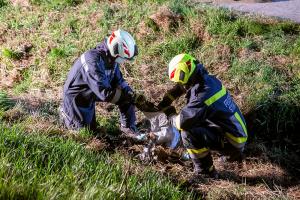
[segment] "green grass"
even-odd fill
[[[249,122],[255,125],[248,131],[254,133],[256,141],[262,141],[266,146],[275,148],[274,155],[283,157],[289,159],[289,152],[296,152],[299,146],[298,127],[300,112],[300,26],[290,22],[277,22],[265,20],[257,20],[248,16],[241,16],[224,9],[218,9],[196,4],[189,1],[161,0],[151,1],[132,0],[114,1],[81,1],[75,0],[51,1],[31,0],[32,8],[23,12],[21,8],[14,7],[6,1],[0,0],[0,41],[4,38],[0,58],[1,69],[7,70],[8,74],[13,69],[25,65],[26,69],[22,73],[22,81],[15,84],[5,93],[0,93],[0,116],[13,107],[6,93],[21,96],[33,88],[57,91],[63,86],[67,74],[74,61],[85,51],[92,48],[113,30],[123,28],[133,34],[139,47],[139,55],[133,63],[126,64],[125,78],[130,79],[132,88],[149,95],[159,91],[162,97],[163,90],[171,84],[167,76],[167,64],[174,55],[185,52],[195,55],[207,68],[210,73],[219,77],[235,98],[242,96],[239,106],[243,112],[255,113],[256,118]],[[128,158],[118,154],[110,154],[106,152],[92,153],[84,149],[85,144],[75,142],[72,138],[64,139],[56,136],[60,134],[48,134],[48,130],[43,131],[39,130],[33,135],[22,130],[39,120],[28,112],[25,119],[21,119],[19,127],[10,122],[9,126],[15,127],[10,130],[1,122],[1,128],[5,133],[0,134],[1,144],[0,194],[2,199],[43,198],[106,199],[123,198],[124,188],[121,183],[124,176],[124,160]],[[145,173],[134,173],[129,176],[129,185],[128,198],[158,199],[182,199],[186,193],[179,190],[177,186],[156,173],[150,171]],[[168,30],[162,28],[148,17],[157,12],[161,6],[168,6],[172,12],[182,16],[182,20]],[[57,130],[57,107],[59,103],[50,100],[41,106],[38,116],[45,121],[49,120]],[[118,123],[117,112],[113,111],[109,116],[98,116],[97,121],[111,134],[118,132]],[[33,47],[27,56],[22,56],[18,48],[25,43],[30,43]],[[86,141],[93,135],[84,129],[79,135]],[[233,197],[243,196],[244,188],[240,187],[232,193]],[[153,85],[149,86],[142,81],[153,81]],[[142,70],[145,66],[150,70],[146,73]],[[291,156],[296,165],[298,158]],[[46,74],[46,81],[40,77]],[[214,196],[224,195],[218,192]],[[132,166],[137,164],[131,160]],[[156,104],[160,98],[155,98]],[[113,171],[110,176],[109,169]],[[291,145],[290,139],[295,146]],[[271,151],[268,155],[273,156]]]
[[[0,90],[0,110],[5,111],[13,107],[14,107],[15,104],[13,100],[9,98],[7,94],[4,92]]]
[[[1,179],[0,186],[0,199],[88,199],[122,199],[126,198],[133,199],[187,199],[191,197],[187,192],[182,192],[166,178],[160,177],[158,174],[146,169],[142,174],[134,172],[136,163],[131,160],[125,161],[124,157],[118,153],[112,155],[106,152],[96,153],[86,150],[82,144],[77,143],[72,140],[54,137],[48,137],[41,135],[32,135],[28,134],[19,126],[15,126],[8,128],[4,124],[0,124],[1,133],[0,138],[0,148],[1,162],[0,175]],[[125,176],[126,170],[126,165],[131,166],[130,176]]]
[[[45,8],[50,9],[57,9],[59,10],[69,6],[75,6],[83,2],[81,1],[83,0],[30,0],[30,2],[34,5],[44,6]]]
[[[23,55],[19,52],[15,51],[5,48],[2,50],[2,54],[4,58],[5,57],[9,59],[19,60],[22,56]]]
[[[7,5],[7,1],[5,0],[0,0],[0,8],[1,8]]]

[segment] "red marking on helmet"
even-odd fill
[[[130,54],[128,50],[126,49],[125,48],[124,52],[127,56],[128,55],[129,58],[130,56]]]
[[[128,49],[126,45],[123,43],[122,43],[124,48],[127,49]]]
[[[176,69],[175,69],[171,72],[170,77],[170,79],[173,79],[174,78]]]
[[[123,43],[122,43],[124,48],[124,52],[127,56],[128,55],[129,58],[130,56],[130,54],[127,46]]]
[[[114,31],[110,37],[109,41],[110,45],[112,41],[115,37]]]
[[[191,71],[191,61],[189,59],[186,63],[188,67],[189,71]]]

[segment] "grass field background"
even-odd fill
[[[207,199],[241,199],[250,198],[291,199],[299,197],[299,158],[300,78],[300,26],[290,22],[273,19],[245,16],[222,9],[218,9],[190,1],[161,0],[151,1],[128,0],[104,1],[56,0],[52,1],[42,0],[23,1],[19,6],[13,6],[10,1],[0,0],[0,131],[0,152],[1,156],[0,169],[0,199],[175,199],[194,199],[200,196]],[[113,30],[121,27],[134,35],[139,48],[139,55],[134,62],[125,64],[121,69],[125,78],[136,91],[143,93],[151,100],[158,103],[165,91],[172,86],[167,77],[167,64],[173,56],[183,52],[191,53],[203,63],[211,74],[216,75],[229,90],[245,115],[250,134],[250,142],[246,150],[248,169],[243,171],[225,170],[216,162],[219,169],[227,179],[204,183],[192,188],[184,187],[171,172],[163,173],[154,166],[144,166],[128,154],[118,150],[112,151],[89,149],[93,136],[87,130],[76,134],[59,127],[57,110],[61,97],[61,90],[68,71],[77,57],[87,49],[92,48]],[[118,129],[118,112],[116,108],[108,112],[105,104],[99,104],[98,109],[98,121],[105,132],[115,133]],[[183,101],[176,102],[178,110]],[[144,117],[138,112],[139,119]],[[230,175],[231,171],[239,176]]]

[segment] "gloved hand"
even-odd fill
[[[162,110],[168,118],[173,115],[176,115],[176,110],[174,106],[169,106],[167,107],[166,107],[163,109]]]
[[[142,94],[137,93],[133,93],[133,100],[134,104],[140,105],[146,103],[146,97]]]
[[[128,91],[128,92],[123,90],[122,89],[121,94],[119,101],[118,100],[117,104],[120,105],[127,103],[134,103],[134,93],[132,91]]]

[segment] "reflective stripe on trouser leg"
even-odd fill
[[[205,128],[199,127],[194,129],[189,132],[185,131],[181,131],[181,134],[184,146],[186,147],[194,165],[195,172],[209,172],[211,167],[213,170],[213,164],[212,159],[209,148],[209,140],[207,136],[209,134],[214,134],[209,132],[210,131]]]
[[[181,133],[181,135],[183,142],[184,145],[187,150],[187,151],[192,159],[195,158],[202,158],[206,156],[209,152],[209,148],[207,147],[205,147],[205,142],[201,141],[199,141],[199,139],[202,140],[202,138],[198,138],[194,135],[189,132],[182,130]]]
[[[192,159],[203,158],[208,155],[210,151],[209,150],[208,148],[194,149],[190,149],[188,148],[187,150],[189,154]]]
[[[239,148],[239,149],[244,147],[247,140],[247,137],[236,137],[229,133],[225,133],[225,135],[226,139],[230,142],[229,143],[233,145],[234,147]]]
[[[239,136],[233,134],[228,132],[225,133],[225,136],[231,144],[237,148],[243,148],[247,140],[248,136],[247,129],[245,124],[243,120],[242,119],[241,115],[237,112],[236,111],[232,117],[233,121],[234,120],[237,127],[239,131]]]

